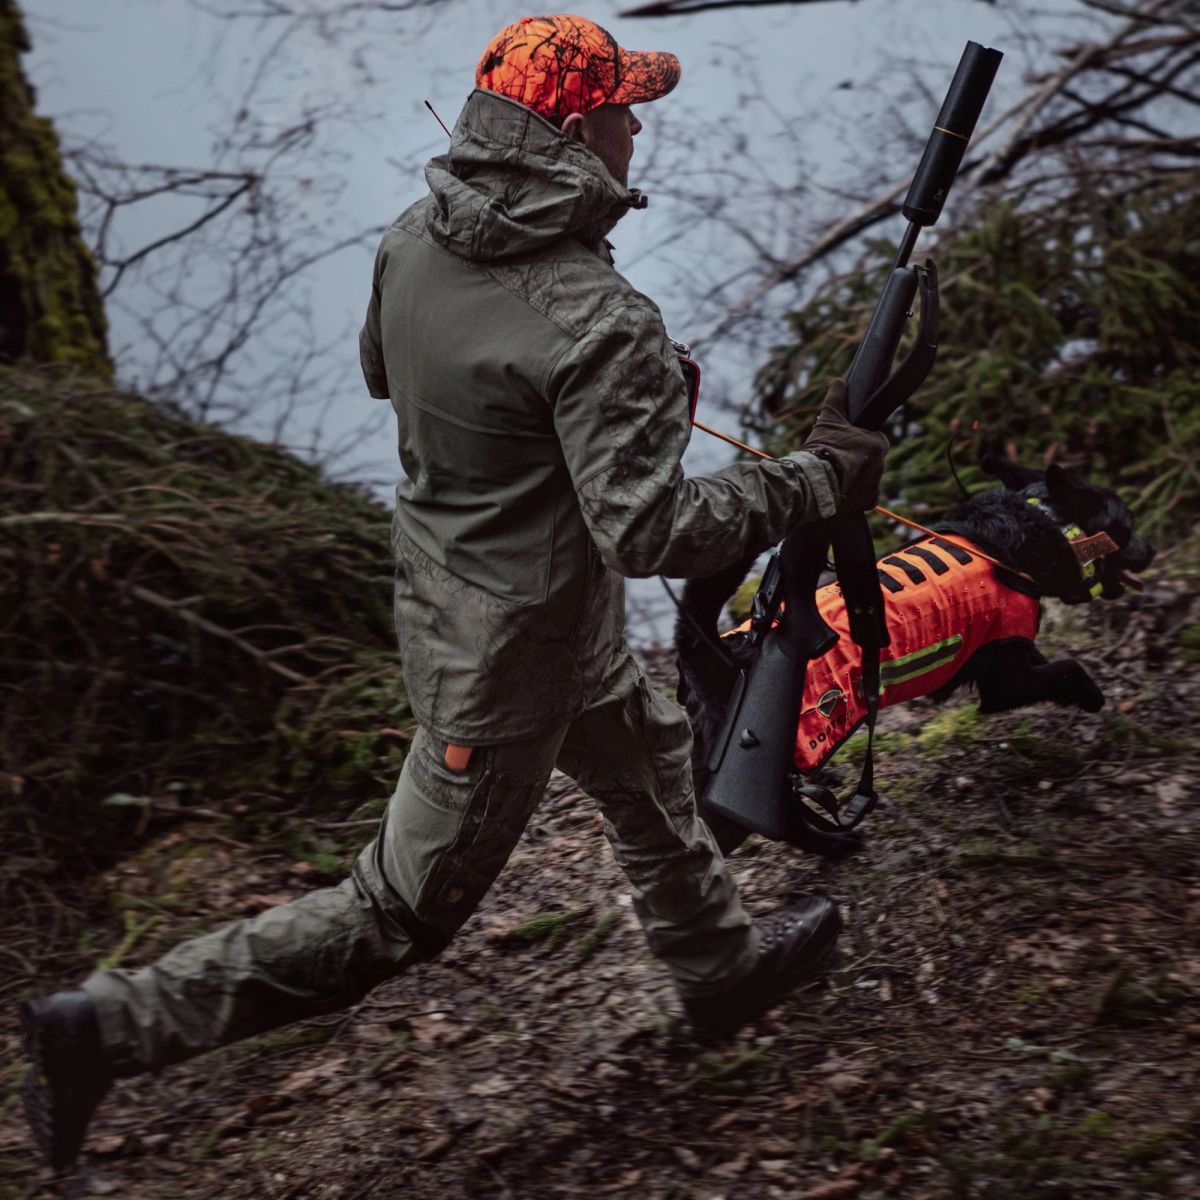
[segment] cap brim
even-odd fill
[[[634,104],[652,101],[662,97],[672,91],[679,81],[681,74],[681,66],[676,56],[667,52],[633,52],[621,50],[621,80],[619,86],[608,98],[607,104]]]

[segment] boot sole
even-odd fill
[[[47,1005],[42,1001],[25,1001],[20,1005],[19,1012],[24,1047],[31,1064],[21,1089],[22,1106],[35,1143],[51,1167],[59,1173],[73,1166],[80,1152],[92,1114],[111,1086],[112,1079],[85,1080],[55,1079],[48,1060],[43,1026]]]
[[[53,1139],[53,1120],[49,1095],[50,1084],[47,1076],[39,1025],[37,1001],[23,1001],[19,1008],[23,1047],[31,1064],[22,1085],[21,1092],[22,1106],[36,1145],[52,1166],[56,1166],[51,1150]]]

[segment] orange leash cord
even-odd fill
[[[1014,573],[1037,587],[1037,581],[1024,572],[1018,571],[983,552],[975,544],[959,542],[955,535],[937,532],[881,506],[875,506],[873,511],[893,521],[931,537],[939,537],[958,545],[995,566]],[[704,432],[761,459],[774,461],[774,457],[693,419],[693,425]]]

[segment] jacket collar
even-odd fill
[[[496,93],[475,89],[455,124],[449,153],[430,160],[425,172],[436,206],[428,227],[435,240],[453,253],[479,262],[505,259],[534,252],[561,238],[574,235],[595,251],[626,210],[639,204],[640,195],[617,182],[596,155],[529,109]]]

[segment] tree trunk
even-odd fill
[[[108,381],[113,370],[106,343],[106,319],[97,286],[95,263],[80,234],[75,186],[63,168],[57,135],[50,120],[34,115],[34,92],[21,70],[20,55],[31,47],[16,0],[0,0],[0,363],[67,363]]]

